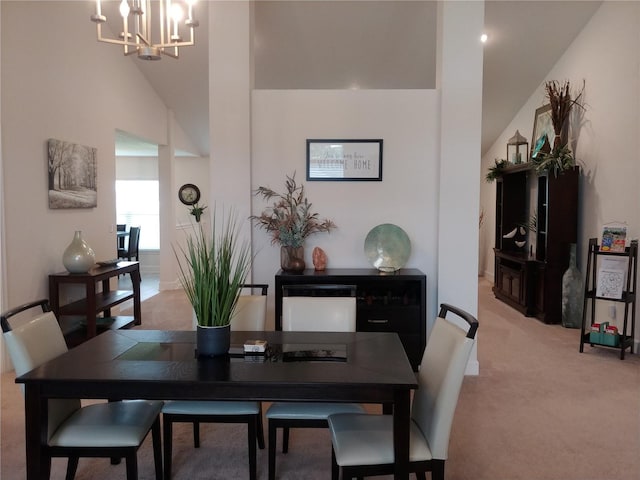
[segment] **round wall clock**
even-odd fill
[[[201,195],[199,189],[196,185],[188,183],[181,186],[178,193],[179,198],[182,203],[186,205],[192,205],[196,204],[199,200]]]

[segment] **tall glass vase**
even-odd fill
[[[570,244],[570,255],[569,266],[563,275],[562,280],[562,325],[567,328],[580,328],[582,322],[583,304],[584,286],[582,276],[576,265],[576,244]]]

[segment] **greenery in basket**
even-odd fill
[[[305,196],[304,184],[296,184],[295,173],[291,176],[286,176],[285,193],[279,193],[267,187],[261,186],[256,190],[255,195],[259,195],[268,201],[273,200],[273,204],[265,209],[259,216],[251,216],[250,218],[255,221],[257,226],[268,232],[271,236],[272,244],[278,243],[282,246],[298,247],[303,246],[305,239],[312,234],[320,232],[329,232],[336,227],[335,223],[328,219],[320,219],[317,213],[312,213],[312,205]]]
[[[497,178],[501,177],[505,169],[509,163],[507,159],[494,159],[494,165],[489,168],[488,172],[485,177],[487,182],[489,183],[493,182]]]
[[[186,238],[186,247],[180,246],[174,249],[180,272],[180,280],[195,313],[199,326],[225,326],[230,324],[232,314],[241,291],[241,287],[249,272],[252,260],[249,241],[239,241],[239,229],[235,212],[223,213],[219,219],[214,211],[211,233],[207,234],[201,222],[194,226],[194,233]]]
[[[572,169],[575,165],[575,159],[568,145],[565,144],[552,150],[551,152],[547,153],[542,152],[532,159],[534,167],[537,173],[540,174],[547,172],[553,173],[556,178],[557,176],[566,170]]]

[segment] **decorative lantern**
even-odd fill
[[[514,136],[509,139],[507,143],[507,159],[510,163],[515,164],[519,164],[524,162],[522,161],[528,161],[528,157],[529,153],[528,148],[528,143],[527,139],[520,134],[518,129]]]

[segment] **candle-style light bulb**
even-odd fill
[[[188,19],[191,20],[193,19],[193,6],[196,2],[196,0],[187,0],[188,10]]]
[[[173,3],[171,7],[170,15],[173,21],[173,33],[174,37],[178,37],[178,23],[183,17],[183,10],[179,4]]]
[[[129,15],[130,11],[130,7],[127,0],[122,0],[121,4],[120,2],[119,10],[122,17],[125,18]]]

